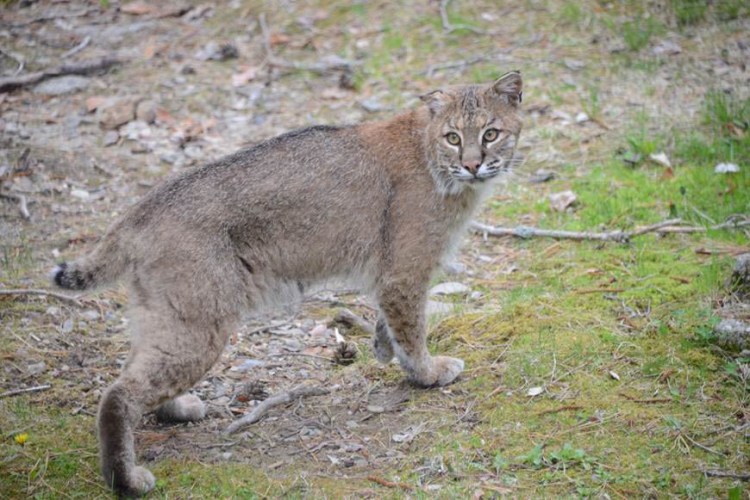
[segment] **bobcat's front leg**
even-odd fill
[[[414,283],[407,284],[393,284],[381,290],[380,297],[381,311],[387,322],[392,338],[393,351],[410,380],[422,386],[443,386],[452,383],[464,368],[464,362],[460,359],[444,356],[431,356],[427,350],[425,316],[425,295],[423,291],[414,292]]]

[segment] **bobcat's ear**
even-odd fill
[[[434,116],[446,107],[450,100],[450,96],[445,92],[441,90],[436,90],[419,97],[427,106],[432,116]]]
[[[522,80],[520,71],[516,70],[507,73],[502,76],[492,84],[492,89],[510,104],[516,107],[522,100]]]

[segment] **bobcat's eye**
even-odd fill
[[[498,130],[493,128],[494,129],[489,129],[485,131],[483,136],[483,140],[488,143],[495,141],[498,138],[499,132]]]
[[[445,136],[448,143],[455,146],[459,145],[461,142],[460,136],[456,133],[454,132],[450,132]]]

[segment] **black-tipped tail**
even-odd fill
[[[85,290],[93,285],[93,277],[71,267],[65,262],[63,262],[56,267],[52,272],[53,281],[58,286],[65,289],[76,290]]]

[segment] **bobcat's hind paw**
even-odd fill
[[[206,414],[206,408],[203,402],[197,396],[190,394],[184,394],[162,404],[156,411],[156,415],[159,420],[169,422],[187,422],[200,420],[204,418]]]

